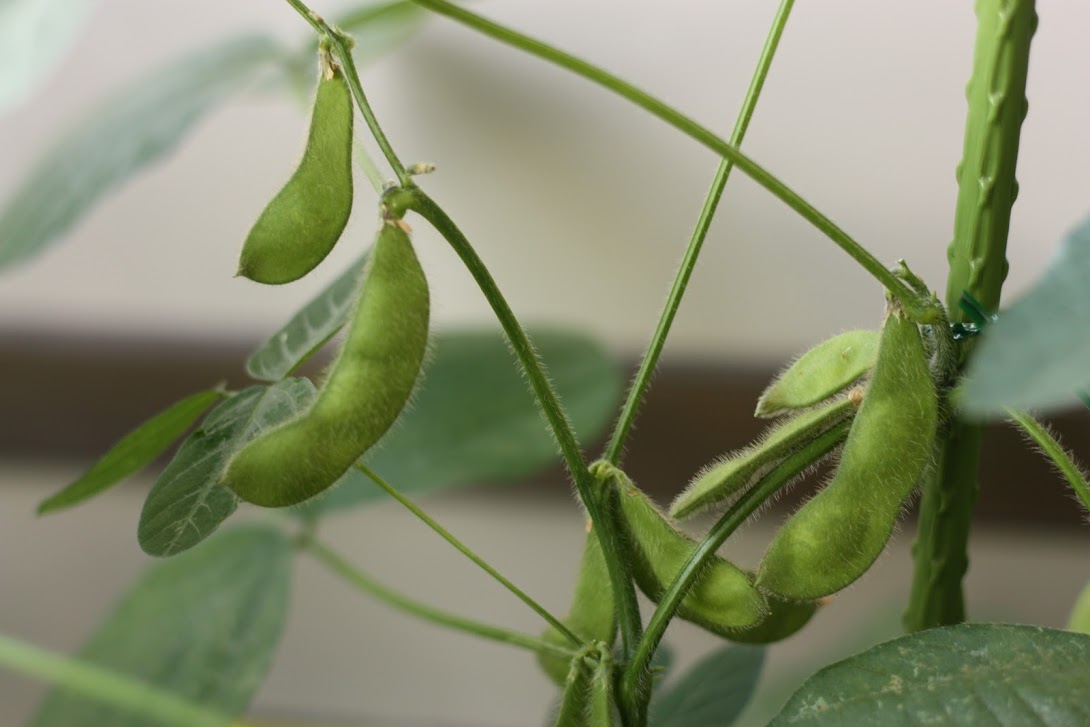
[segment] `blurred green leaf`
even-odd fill
[[[43,501],[38,508],[38,513],[42,514],[67,508],[91,498],[139,471],[149,464],[176,440],[211,406],[224,395],[220,389],[210,389],[192,395],[172,405],[145,422],[120,440],[82,476],[59,492]]]
[[[136,172],[169,153],[202,116],[253,79],[260,70],[283,53],[275,41],[265,36],[248,36],[229,39],[151,72],[118,92],[89,117],[82,120],[43,157],[22,182],[0,215],[0,269],[29,258],[67,231],[104,196]]]
[[[1090,584],[1087,584],[1080,593],[1075,602],[1070,613],[1067,625],[1067,630],[1079,632],[1079,633],[1090,634]]]
[[[499,332],[440,333],[435,342],[433,361],[427,368],[413,404],[375,451],[366,457],[370,466],[402,492],[413,496],[473,484],[497,484],[527,477],[558,461],[557,448],[511,352]],[[582,335],[552,331],[536,331],[531,334],[583,443],[600,436],[615,414],[623,384],[621,373],[609,354],[594,341]],[[381,490],[355,469],[349,471],[327,497],[316,500],[309,509],[330,510],[384,497]]]
[[[250,526],[225,533],[183,556],[152,565],[134,585],[78,654],[82,660],[128,675],[209,708],[237,716],[244,712],[267,672],[280,639],[286,617],[293,552],[288,539],[275,528]],[[50,692],[32,723],[36,727],[147,727],[161,723],[56,688]]]
[[[90,15],[95,3],[90,0],[1,0],[0,5],[0,116],[18,106],[29,96],[36,85],[42,81],[54,70],[73,44]]]
[[[254,379],[269,381],[278,381],[292,372],[335,334],[347,321],[354,310],[363,267],[366,261],[366,254],[352,264],[297,312],[293,317],[254,352],[246,361],[246,371]]]
[[[286,379],[271,386],[254,386],[240,392],[213,410],[200,427],[188,437],[158,479],[145,501],[138,528],[138,541],[145,552],[154,556],[171,556],[192,547],[213,533],[237,508],[239,500],[233,492],[220,484],[220,477],[230,457],[247,442],[262,431],[291,417],[308,406],[316,391],[308,379]]]
[[[722,727],[733,723],[749,703],[761,675],[765,654],[765,647],[735,644],[721,648],[695,664],[673,687],[668,689],[652,702],[651,713],[655,727]]]
[[[359,66],[369,64],[403,44],[419,30],[428,13],[409,0],[391,0],[387,2],[369,2],[345,10],[330,20],[330,24],[349,34],[355,41],[352,51],[354,61]],[[288,83],[301,102],[313,95],[319,72],[317,51],[318,41],[312,32],[302,49],[285,59],[282,66],[283,74],[279,81]]]
[[[409,0],[394,0],[387,2],[365,3],[344,11],[334,18],[333,24],[354,37],[353,55],[357,63],[368,63],[384,55],[405,42],[419,30],[429,13]]]
[[[942,725],[1041,725],[1045,727],[1090,724],[1090,703],[1085,699],[1086,685],[1090,679],[1090,636],[1040,627],[1013,625],[966,624],[929,630],[892,640],[818,671],[794,694],[771,725],[894,725],[917,724]]]
[[[1021,298],[1002,312],[998,320],[986,328],[974,353],[961,394],[960,405],[967,413],[981,415],[1001,415],[1006,407],[1025,409],[1044,409],[1077,402],[1079,390],[1090,386],[1090,221],[1090,216],[1068,235],[1059,253],[1041,279]]]

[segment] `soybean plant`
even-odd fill
[[[25,259],[60,235],[107,188],[172,146],[213,97],[225,94],[234,75],[270,71],[271,84],[298,89],[318,77],[303,157],[291,178],[266,206],[242,243],[238,274],[260,284],[283,285],[311,275],[342,237],[355,202],[353,153],[361,144],[357,110],[393,176],[388,180],[365,152],[357,156],[379,198],[373,247],[262,345],[245,366],[257,383],[237,392],[218,385],[184,398],[125,437],[84,475],[40,504],[40,513],[63,510],[97,495],[145,467],[195,425],[147,497],[137,536],[146,553],[171,559],[154,566],[76,660],[0,638],[0,664],[58,684],[36,721],[37,726],[226,724],[244,714],[282,632],[292,557],[305,552],[360,590],[417,618],[528,651],[560,691],[554,717],[556,727],[709,727],[733,722],[757,680],[763,645],[790,638],[876,564],[917,491],[921,493],[913,589],[903,623],[909,635],[821,671],[799,689],[774,724],[897,724],[1016,723],[1027,713],[1049,725],[1090,723],[1081,692],[1090,676],[1090,635],[1034,628],[967,625],[962,586],[982,432],[965,374],[1003,321],[999,308],[1031,40],[1037,17],[1033,0],[979,0],[977,38],[945,300],[907,266],[883,262],[775,175],[740,150],[794,3],[781,0],[731,135],[726,140],[653,96],[590,63],[445,0],[396,0],[355,9],[332,23],[299,0],[286,1],[313,32],[300,52],[268,39],[231,43],[156,81],[137,111],[172,107],[179,118],[131,130],[144,117],[117,103],[46,160],[0,218],[0,265]],[[463,230],[415,178],[433,165],[402,163],[365,94],[351,35],[421,18],[426,10],[582,77],[649,112],[721,159],[650,343],[623,402],[614,369],[581,389],[553,383],[549,336],[527,332]],[[795,359],[755,402],[755,417],[775,421],[758,440],[697,470],[664,513],[623,467],[632,430],[731,172],[735,167],[814,226],[875,279],[875,329],[839,332]],[[523,476],[555,459],[558,450],[588,528],[568,616],[559,619],[424,511],[409,495],[414,491]],[[318,539],[325,514],[356,502],[364,485],[391,497],[531,609],[544,623],[540,637],[510,630],[421,603],[372,578]],[[451,355],[430,328],[431,292],[409,232],[419,218],[451,246],[492,308],[506,341],[487,349],[472,335],[457,339]],[[833,463],[833,476],[778,527],[759,566],[737,564],[717,554],[721,545],[772,500],[824,462]],[[672,686],[663,687],[663,638],[675,617],[695,624],[728,644]],[[986,391],[1056,466],[1088,508],[1090,488],[1075,458],[1035,416],[1008,405],[1003,388]],[[58,216],[41,223],[27,211],[51,178],[59,189],[99,174],[101,183],[78,200],[57,198]],[[488,410],[489,396],[461,396],[498,371],[510,373],[522,406]],[[113,128],[146,156],[113,165],[101,160],[94,135]],[[215,533],[243,502],[291,513],[269,523]],[[348,329],[331,366],[315,383],[295,372],[343,328]],[[443,416],[465,410],[489,423],[485,447]],[[986,692],[994,683],[1017,688],[1022,702],[984,698],[986,715],[962,697]],[[581,366],[593,356],[593,344],[568,337],[556,347]],[[597,457],[582,446],[615,414],[614,429]],[[702,512],[718,517],[703,534],[693,536],[678,523]],[[432,455],[438,461],[422,484],[397,478]],[[542,419],[551,442],[527,444],[517,434]],[[1085,597],[1070,620],[1072,630],[1090,630]],[[644,621],[636,590],[652,601],[654,612]],[[203,606],[222,619],[192,617]]]

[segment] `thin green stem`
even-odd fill
[[[652,339],[631,387],[605,453],[605,459],[615,465],[619,464],[638,411],[642,403],[695,266],[712,220],[734,164],[730,159],[723,158],[720,162],[711,186],[707,194],[696,224]],[[795,0],[783,0],[774,18],[730,137],[730,144],[739,147],[743,140]]]
[[[698,545],[659,600],[634,657],[625,669],[621,685],[622,699],[638,699],[637,695],[646,695],[645,687],[651,659],[676,611],[708,561],[718,549],[762,504],[799,475],[838,447],[843,442],[851,423],[849,419],[836,425],[781,462],[733,504],[727,512],[717,521]]]
[[[375,472],[365,465],[358,463],[354,466],[446,541],[538,614],[567,638],[575,646],[582,645],[582,640],[554,616],[527,594],[484,560],[415,504],[398,491]]]
[[[330,25],[321,17],[300,0],[286,0],[315,30],[319,35],[327,38],[343,69],[351,91],[371,133],[394,172],[402,187],[413,187],[412,179],[394,151],[379,123],[367,99],[351,53],[351,38]]]
[[[466,266],[492,308],[527,378],[576,485],[577,490],[601,543],[616,601],[625,656],[630,657],[642,633],[640,615],[634,587],[624,555],[620,532],[613,520],[593,495],[594,489],[591,476],[568,418],[531,342],[487,268],[463,233],[441,207],[418,187],[408,190],[396,190],[386,196],[395,208],[412,210],[418,213],[444,237]]]
[[[18,673],[56,685],[72,693],[143,716],[156,723],[181,727],[226,727],[231,721],[231,717],[191,703],[179,696],[122,673],[52,652],[5,635],[0,635],[0,665]]]
[[[559,66],[616,93],[692,138],[717,154],[733,162],[741,171],[782,201],[827,236],[867,271],[898,299],[912,318],[922,323],[931,323],[936,313],[928,301],[923,301],[876,258],[834,223],[794,191],[735,147],[692,119],[647,93],[600,68],[542,42],[486,19],[446,0],[412,0],[416,4],[463,24],[481,33]]]
[[[419,618],[442,626],[540,653],[549,653],[568,658],[574,657],[575,651],[534,637],[459,616],[433,607],[410,598],[382,584],[361,571],[328,546],[314,539],[302,539],[302,547],[320,562],[359,590],[381,600],[394,607]]]
[[[1049,430],[1047,426],[1026,412],[1007,408],[1006,414],[1037,446],[1045,457],[1050,460],[1067,482],[1085,509],[1090,513],[1090,486],[1082,469],[1072,456]]]

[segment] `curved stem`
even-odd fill
[[[300,542],[308,552],[324,565],[358,589],[383,601],[394,607],[419,618],[439,625],[540,653],[549,653],[568,658],[575,656],[575,649],[567,649],[534,637],[462,617],[427,605],[410,598],[380,583],[364,573],[326,545],[313,539],[305,539]]]
[[[0,665],[32,678],[52,683],[74,694],[144,716],[157,724],[174,725],[181,727],[226,727],[231,721],[230,717],[191,703],[179,696],[132,677],[103,667],[49,651],[5,635],[0,635]]]
[[[933,323],[935,311],[928,301],[924,301],[868,251],[808,202],[765,169],[708,129],[660,100],[604,70],[542,42],[486,19],[446,0],[411,0],[416,4],[461,23],[488,36],[559,66],[614,92],[667,123],[731,162],[744,173],[806,219],[848,254],[899,300],[910,317],[921,323]]]
[[[371,133],[394,172],[402,187],[413,187],[412,178],[398,158],[376,118],[363,90],[361,81],[351,53],[351,38],[330,25],[321,17],[300,0],[286,0],[321,36],[327,37],[345,73],[345,78],[368,127]]]
[[[369,478],[431,529],[539,615],[566,637],[574,646],[582,645],[582,640],[542,606],[479,556],[415,504],[398,491],[375,472],[365,465],[357,463],[356,468]]]
[[[633,658],[626,668],[621,683],[622,699],[631,699],[647,691],[643,689],[650,662],[671,620],[706,563],[718,549],[763,503],[814,463],[820,461],[843,442],[851,423],[844,421],[836,425],[781,462],[747,492],[716,522],[696,548],[662,595]]]
[[[704,241],[734,163],[725,157],[720,162],[711,186],[709,190],[652,339],[631,387],[605,453],[605,459],[615,465],[619,464],[628,437],[656,367],[677,311],[694,269]],[[795,0],[782,0],[767,37],[730,138],[730,143],[738,147],[743,140]]]
[[[1072,456],[1049,430],[1047,426],[1026,412],[1007,408],[1006,413],[1012,422],[1022,429],[1025,435],[1036,444],[1040,451],[1056,468],[1068,483],[1077,498],[1086,510],[1090,513],[1090,486],[1082,469]]]
[[[391,199],[395,207],[411,209],[419,214],[445,238],[466,266],[495,313],[521,365],[573,478],[580,498],[584,505],[602,545],[618,610],[621,634],[626,657],[630,656],[643,631],[634,587],[625,558],[619,530],[602,505],[593,495],[592,478],[566,414],[545,372],[534,347],[485,265],[465,236],[445,211],[417,187],[409,190],[395,190],[396,199]]]

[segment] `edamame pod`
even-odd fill
[[[901,309],[893,305],[887,314],[874,373],[860,409],[851,426],[838,469],[831,482],[788,520],[767,550],[758,572],[757,585],[761,590],[791,600],[813,600],[835,593],[855,581],[872,565],[887,544],[902,507],[924,473],[932,457],[938,417],[937,395],[917,325],[903,316]]]
[[[617,627],[611,585],[605,560],[597,534],[591,531],[587,533],[579,574],[568,615],[563,623],[575,634],[587,643],[602,642],[609,646],[614,643]],[[569,670],[569,660],[552,654],[538,653],[538,660],[541,667],[554,682],[562,685]],[[569,640],[555,628],[550,626],[542,635],[543,640],[560,645],[569,645]]]
[[[753,627],[724,634],[729,640],[741,643],[754,644],[768,644],[781,641],[793,635],[804,627],[816,612],[820,604],[815,601],[789,601],[773,595],[766,595],[770,611],[759,624]]]
[[[609,647],[601,642],[586,646],[571,661],[554,727],[613,727],[616,723],[614,717],[613,672],[613,662]]]
[[[747,490],[792,453],[854,414],[856,405],[854,397],[844,397],[820,408],[804,412],[765,432],[757,443],[731,453],[701,470],[686,489],[677,496],[671,506],[669,513],[673,518],[686,518],[711,507],[728,503]]]
[[[555,722],[555,727],[586,727],[589,708],[593,666],[589,662],[595,652],[593,645],[589,645],[579,651],[575,657],[570,661],[559,708]]]
[[[759,399],[755,415],[764,418],[776,416],[812,406],[835,395],[858,380],[874,367],[878,355],[879,332],[871,330],[854,330],[834,336],[806,352],[777,377]]]
[[[340,237],[348,221],[353,201],[352,144],[354,108],[351,93],[341,70],[335,63],[327,49],[320,52],[322,70],[314,105],[307,144],[301,161],[294,174],[263,211],[247,237],[241,253],[238,274],[263,284],[283,284],[299,279],[315,268],[330,252]]]
[[[615,713],[614,700],[613,678],[614,664],[610,651],[604,644],[600,643],[598,650],[598,660],[593,671],[587,727],[613,727],[616,723],[614,717]]]
[[[690,538],[677,530],[649,499],[619,470],[612,468],[611,475],[604,480],[613,490],[606,495],[615,498],[614,509],[620,516],[634,579],[641,590],[656,603],[698,545]],[[724,559],[717,556],[711,559],[682,602],[677,612],[680,617],[717,634],[757,625],[769,610],[765,598],[754,586],[749,575]],[[594,467],[599,471],[605,464],[599,463]]]
[[[355,314],[339,354],[310,408],[295,418],[271,429],[252,440],[229,461],[222,482],[247,501],[270,508],[297,504],[327,489],[386,433],[408,401],[424,360],[428,337],[429,295],[426,280],[407,233],[393,220],[384,220],[363,274],[365,280]]]

